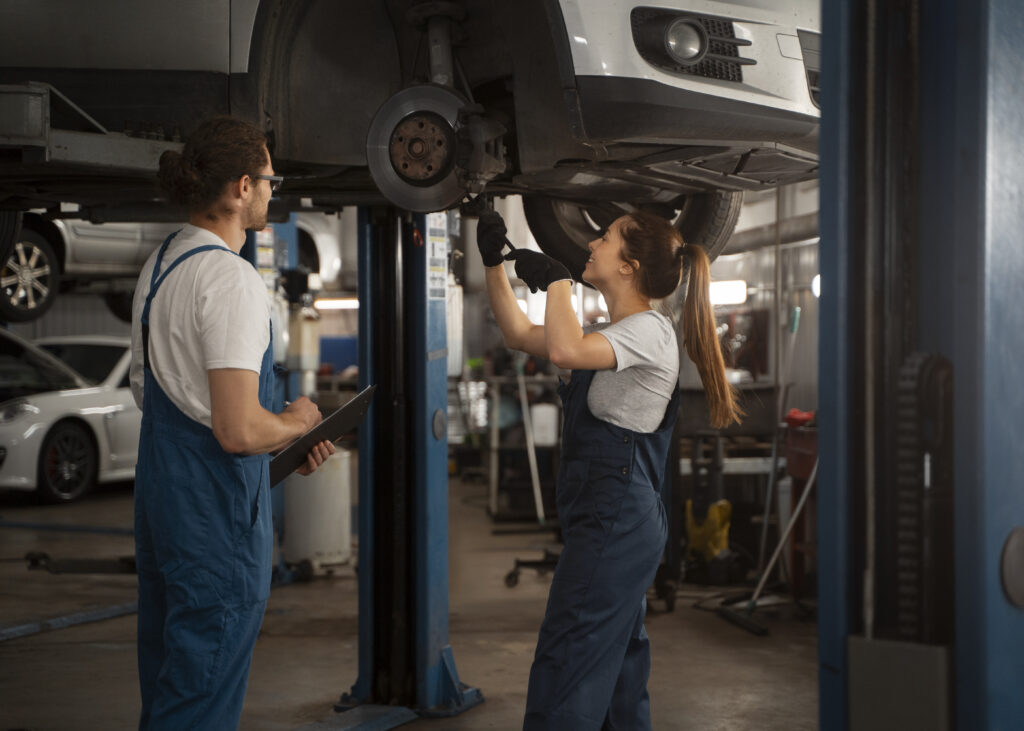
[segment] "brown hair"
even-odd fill
[[[653,213],[637,210],[628,214],[629,221],[619,229],[624,241],[622,256],[629,263],[638,262],[636,285],[640,294],[653,299],[665,299],[677,289],[686,273],[688,279],[680,323],[686,352],[697,367],[708,402],[711,425],[716,428],[724,428],[741,419],[743,412],[738,404],[735,390],[727,380],[710,297],[710,262],[703,248],[692,244],[685,244],[680,233],[669,221]]]
[[[205,121],[189,136],[181,153],[169,150],[162,154],[159,161],[158,183],[173,203],[187,207],[191,212],[208,211],[221,196],[227,183],[246,175],[259,175],[267,164],[266,137],[258,128],[244,121],[227,116],[217,116]]]

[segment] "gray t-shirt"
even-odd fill
[[[588,393],[588,406],[595,417],[637,432],[653,433],[661,424],[667,406],[678,384],[679,368],[679,354],[675,330],[671,321],[659,312],[651,310],[630,315],[616,323],[599,323],[585,328],[585,332],[600,332],[610,343],[615,353],[617,364],[615,369],[599,370],[595,374]]]

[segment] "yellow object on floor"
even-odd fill
[[[731,505],[728,500],[720,500],[714,503],[709,507],[704,520],[698,524],[693,514],[692,500],[687,499],[685,508],[687,536],[688,535],[687,558],[695,558],[701,555],[708,563],[722,552],[728,550],[729,542],[729,530],[731,518]]]

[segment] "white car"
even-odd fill
[[[820,0],[444,0],[364,0],[344,2],[317,0],[107,0],[101,3],[0,0],[0,57],[0,162],[0,261],[13,238],[19,212],[74,201],[89,221],[158,220],[168,212],[152,185],[158,158],[212,114],[227,113],[249,120],[266,132],[275,170],[285,177],[278,203],[289,210],[337,210],[338,206],[391,203],[401,209],[424,212],[456,207],[469,194],[522,194],[526,219],[541,249],[566,263],[578,277],[585,260],[584,244],[622,212],[642,207],[668,217],[688,241],[705,247],[713,258],[725,246],[735,225],[745,189],[757,191],[817,177],[819,120]],[[11,271],[3,287],[19,286]]]
[[[130,339],[124,337],[72,336],[41,339],[34,345],[0,328],[0,488],[35,491],[46,502],[69,502],[83,497],[96,483],[132,479],[135,472],[142,412],[135,405],[129,385]]]

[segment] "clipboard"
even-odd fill
[[[371,403],[376,385],[366,388],[347,403],[337,409],[318,424],[290,444],[273,457],[270,463],[270,485],[274,486],[306,462],[307,455],[314,445],[324,440],[333,442],[359,425],[363,420]]]

